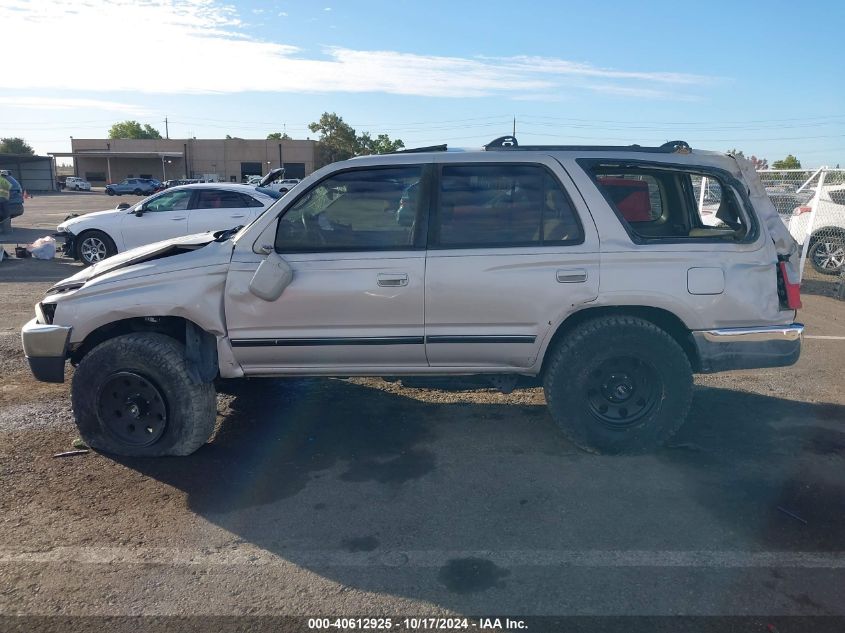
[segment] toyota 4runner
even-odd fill
[[[123,455],[185,455],[205,444],[215,428],[215,379],[258,376],[341,376],[486,375],[505,392],[514,387],[517,377],[530,377],[543,386],[551,416],[573,442],[589,451],[639,453],[662,443],[681,425],[690,406],[693,373],[792,365],[799,356],[803,326],[793,321],[800,306],[796,247],[749,162],[732,156],[692,149],[678,141],[658,147],[522,146],[505,136],[479,151],[447,151],[444,146],[350,159],[317,171],[246,227],[179,238],[128,251],[82,271],[51,288],[22,332],[24,352],[38,380],[62,382],[67,359],[76,367],[72,387],[73,410],[83,439],[94,448]],[[717,221],[703,222],[693,187],[701,176],[722,188]]]

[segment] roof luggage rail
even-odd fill
[[[651,147],[636,145],[621,146],[603,145],[524,145],[520,146],[514,136],[504,136],[495,139],[483,147],[487,151],[618,151],[660,153],[689,153],[693,150],[687,142],[678,140],[667,142],[659,146]]]
[[[423,147],[401,149],[391,153],[395,154],[412,153],[437,152],[443,152],[447,151],[447,144],[436,145]]]

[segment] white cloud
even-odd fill
[[[279,12],[278,15],[280,17],[287,17],[288,15],[288,13],[283,11],[281,12]]]
[[[111,112],[117,112],[137,116],[144,116],[149,114],[149,110],[143,107],[132,104],[104,100],[77,98],[53,97],[23,96],[0,96],[0,106],[25,109],[54,110],[101,110]]]
[[[545,57],[451,57],[386,51],[327,48],[309,55],[295,46],[255,39],[246,30],[235,9],[216,0],[84,0],[64,5],[51,0],[5,0],[0,9],[4,50],[29,50],[26,73],[0,73],[0,89],[37,90],[182,94],[258,92],[370,92],[437,97],[501,96],[524,99],[536,94],[540,100],[570,98],[579,91],[597,91],[629,98],[685,100],[696,97],[694,90],[717,80],[707,76],[663,71],[635,71],[601,68],[585,63]],[[77,73],[56,72],[54,53],[58,49],[87,62]],[[115,25],[131,25],[132,33],[113,36]],[[243,59],[262,69],[261,73],[244,73]],[[89,71],[95,59],[97,71]]]

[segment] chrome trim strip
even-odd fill
[[[725,328],[710,330],[695,331],[694,335],[700,335],[707,341],[713,343],[756,342],[785,341],[792,341],[801,340],[804,327],[800,322],[785,326],[748,327],[740,328]]]

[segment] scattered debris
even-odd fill
[[[55,458],[60,458],[73,456],[87,454],[91,451],[87,449],[81,449],[79,450],[75,450],[57,453],[52,456]]]
[[[76,449],[87,449],[89,448],[87,444],[79,437],[77,437],[72,443],[73,448]]]
[[[777,510],[797,520],[806,525],[808,522],[804,519],[799,516],[778,505]]]
[[[56,254],[56,241],[53,237],[48,235],[36,240],[31,244],[27,246],[27,249],[33,258],[45,260],[53,259]]]

